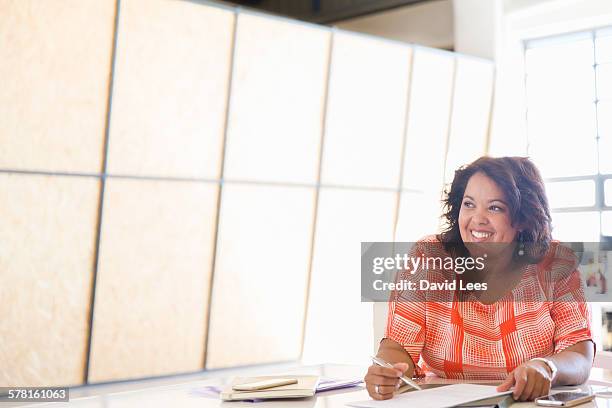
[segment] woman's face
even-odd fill
[[[464,243],[509,243],[515,240],[518,230],[511,225],[510,210],[504,193],[492,179],[479,171],[469,179],[464,193],[459,215],[459,227],[461,237]]]

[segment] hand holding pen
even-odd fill
[[[373,365],[369,367],[368,372],[364,379],[369,393],[372,398],[378,400],[383,400],[392,398],[395,392],[399,387],[402,382],[410,385],[420,391],[421,387],[413,381],[402,374],[410,367],[407,363],[401,363],[391,364],[378,357],[372,357]]]

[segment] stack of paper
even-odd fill
[[[231,385],[220,393],[221,399],[228,401],[243,400],[255,400],[285,398],[297,398],[312,397],[315,393],[319,377],[310,375],[310,376],[305,375],[303,376],[283,376],[283,378],[289,377],[297,379],[297,383],[259,390],[243,391],[237,391],[232,388],[236,385],[252,383],[260,381],[276,379],[280,377],[276,376],[265,376],[257,377],[235,378]]]
[[[357,379],[339,379],[325,378],[325,377],[320,379],[315,392],[322,392],[341,389],[355,387],[360,385],[364,382],[361,378]]]

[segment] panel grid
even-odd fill
[[[89,321],[86,355],[86,363],[84,368],[83,381],[85,384],[89,383],[89,377],[93,328],[94,324],[94,312],[98,274],[100,246],[103,215],[105,188],[106,182],[105,177],[101,177],[100,184],[100,196],[98,206],[98,217],[96,227],[96,236],[93,271],[91,294],[91,301],[89,309]],[[113,28],[113,42],[108,89],[108,97],[106,111],[106,115],[104,139],[104,146],[102,162],[102,174],[106,174],[108,152],[113,86],[116,56],[117,38],[121,0],[116,0],[115,7],[115,16]]]
[[[112,109],[117,106],[113,101],[116,83],[117,53],[120,35],[124,34],[120,29],[120,12],[122,5],[130,0],[116,0],[112,34],[112,49],[110,62],[104,127],[102,165],[101,172],[55,171],[6,167],[0,169],[0,174],[38,175],[59,177],[90,178],[99,180],[99,193],[94,254],[93,275],[89,308],[86,362],[83,373],[83,383],[91,383],[92,351],[92,342],[96,312],[95,308],[99,269],[101,264],[100,253],[102,245],[103,224],[108,199],[107,182],[116,185],[132,182],[141,186],[147,184],[188,183],[212,185],[217,188],[212,242],[211,269],[206,299],[208,303],[204,318],[206,325],[204,329],[204,355],[201,368],[206,370],[213,287],[215,280],[215,270],[219,264],[217,257],[223,190],[229,186],[238,188],[243,186],[260,187],[276,187],[302,189],[314,189],[313,215],[311,228],[312,234],[309,238],[305,308],[300,348],[300,358],[303,353],[309,306],[312,301],[310,292],[319,212],[320,195],[327,190],[329,198],[335,195],[344,198],[354,196],[370,200],[376,197],[392,197],[387,204],[372,202],[385,211],[391,207],[391,228],[395,237],[400,215],[400,204],[404,193],[427,193],[424,189],[405,187],[405,179],[412,176],[404,171],[408,130],[412,74],[414,66],[414,50],[419,47],[371,36],[341,31],[341,35],[348,39],[355,37],[367,42],[378,42],[389,50],[403,48],[409,61],[405,81],[407,81],[406,92],[399,97],[406,100],[401,123],[399,166],[393,166],[392,172],[398,174],[397,182],[387,183],[358,182],[338,183],[334,182],[322,183],[321,178],[324,168],[325,139],[328,123],[328,102],[330,83],[334,67],[332,58],[334,51],[334,42],[340,30],[308,24],[304,27],[319,29],[330,33],[322,114],[321,142],[317,152],[316,175],[315,183],[267,180],[227,179],[225,172],[228,134],[232,102],[232,84],[235,79],[236,34],[239,14],[263,17],[273,20],[278,18],[235,8],[229,8],[206,0],[194,2],[217,8],[232,11],[234,16],[230,48],[229,75],[227,83],[227,95],[220,152],[219,178],[176,175],[153,175],[137,172],[114,172],[108,168],[113,120]],[[454,76],[451,94],[451,105],[448,117],[448,136],[451,132],[452,102],[456,80]],[[455,54],[430,49],[455,59]],[[284,23],[303,24],[292,20],[280,18]],[[190,187],[176,184],[179,189]],[[447,154],[445,150],[443,161],[444,166]],[[466,56],[465,60],[477,60]],[[386,219],[386,214],[377,214]],[[394,206],[386,205],[393,201]],[[384,226],[377,226],[383,231]]]

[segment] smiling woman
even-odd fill
[[[441,237],[447,250],[465,254],[470,244],[482,242],[511,244],[515,242],[527,244],[530,250],[524,256],[523,262],[537,263],[548,249],[551,241],[551,218],[543,181],[538,170],[528,158],[508,157],[497,158],[483,157],[468,165],[457,170],[451,187],[444,202],[446,210],[444,216],[448,226]],[[488,245],[492,248],[497,245]]]
[[[500,380],[499,391],[513,388],[514,399],[529,400],[547,394],[552,385],[580,384],[588,378],[594,355],[588,307],[584,300],[583,287],[573,252],[551,239],[551,219],[543,182],[538,170],[529,159],[518,157],[483,157],[457,171],[444,201],[447,226],[442,234],[424,238],[415,245],[417,256],[487,257],[485,268],[460,274],[447,268],[420,271],[435,280],[448,279],[458,281],[460,286],[466,282],[487,284],[485,291],[449,291],[443,295],[426,290],[417,293],[396,289],[391,297],[385,338],[381,341],[378,356],[395,364],[394,369],[375,366],[370,367],[365,379],[369,393],[375,399],[392,399],[400,375],[420,377],[428,373],[448,378],[474,380]]]

